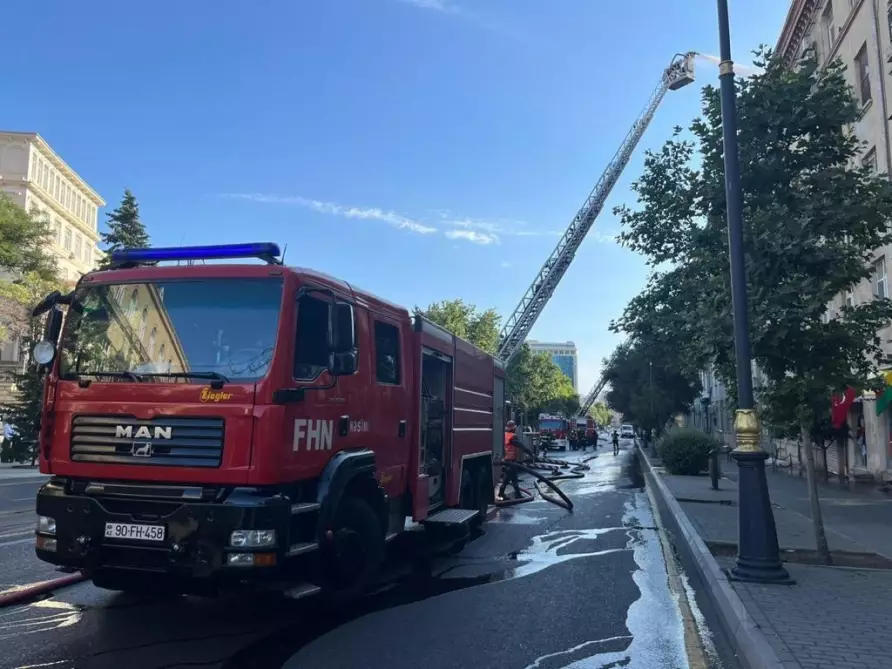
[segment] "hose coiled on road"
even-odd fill
[[[502,466],[513,467],[530,475],[534,478],[534,486],[540,497],[545,500],[572,512],[574,505],[571,499],[567,495],[556,483],[560,480],[582,479],[590,468],[586,463],[598,456],[596,454],[576,463],[535,455],[532,459],[523,463],[517,462],[505,462]],[[512,506],[533,501],[536,497],[529,489],[519,488],[522,494],[521,498],[498,500],[494,503],[498,507]]]

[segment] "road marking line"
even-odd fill
[[[42,483],[49,479],[49,476],[39,474],[27,477],[22,477],[22,480],[4,483],[0,483],[0,487],[7,487],[27,485],[31,484]]]
[[[7,501],[14,502],[31,501],[35,501],[35,497],[34,496],[28,496],[30,497],[19,498],[15,498]]]
[[[18,536],[33,535],[34,531],[34,527],[29,526],[18,530],[7,531],[0,534],[0,539],[6,539],[12,537]]]

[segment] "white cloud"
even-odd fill
[[[419,8],[432,10],[441,12],[456,13],[459,9],[445,0],[399,0],[404,3],[413,5]]]
[[[459,229],[457,230],[447,230],[444,234],[451,239],[462,239],[477,244],[486,245],[499,243],[499,238],[495,234],[468,229]]]
[[[429,234],[437,232],[436,228],[393,212],[372,207],[368,208],[349,206],[331,202],[326,202],[298,196],[283,196],[255,193],[253,194],[227,194],[228,197],[266,204],[277,204],[298,206],[329,215],[338,216],[350,219],[373,220],[383,222],[397,228],[420,234]]]

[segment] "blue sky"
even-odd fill
[[[84,3],[49,0],[15,5],[17,30],[5,34],[3,50],[15,65],[5,69],[0,128],[38,132],[114,207],[126,186],[135,192],[154,245],[273,240],[288,245],[287,262],[324,270],[406,306],[455,297],[508,314],[525,291],[639,113],[663,69],[676,52],[718,53],[714,0],[289,0],[251,4],[229,0],[137,3],[100,0]],[[578,343],[582,393],[595,381],[600,362],[620,340],[606,326],[646,281],[643,260],[610,241],[619,228],[611,207],[632,201],[628,185],[640,172],[644,148],[660,146],[676,123],[685,125],[698,113],[699,97],[694,86],[669,94],[612,197],[533,332],[533,338]],[[775,44],[788,4],[777,0],[738,0],[731,9],[734,56],[745,63],[759,43]],[[697,85],[717,81],[717,67],[699,59]]]

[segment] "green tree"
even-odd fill
[[[610,387],[607,393],[607,404],[614,410],[622,414],[625,419],[644,429],[647,435],[651,430],[660,431],[673,416],[689,408],[701,389],[697,376],[686,373],[672,364],[673,356],[656,342],[637,340],[633,342],[621,344],[605,362],[604,373]]]
[[[423,310],[416,307],[414,312],[419,313],[433,322],[447,329],[485,351],[494,354],[498,348],[499,338],[500,317],[494,309],[488,309],[480,312],[475,305],[465,303],[462,299],[438,301],[433,303]]]
[[[45,318],[35,319],[30,318],[30,308],[49,293],[61,287],[60,282],[46,279],[36,272],[31,272],[14,281],[0,281],[0,313],[12,316],[11,324],[7,326],[7,336],[19,338],[21,353],[26,358],[21,372],[13,374],[12,380],[16,387],[16,400],[0,407],[0,413],[5,421],[15,426],[17,434],[8,444],[4,444],[3,458],[17,461],[34,460],[36,456],[37,436],[39,432],[43,394],[43,375],[37,365],[30,360],[30,350],[43,336]]]
[[[595,402],[589,410],[588,415],[595,420],[598,425],[605,426],[610,424],[611,416],[611,411],[605,402]]]
[[[45,251],[51,237],[49,225],[45,218],[35,212],[29,213],[12,201],[7,195],[0,193],[0,270],[16,275],[28,273],[36,274],[44,279],[53,279],[56,274],[55,262]]]
[[[877,331],[892,318],[892,302],[878,298],[852,307],[839,304],[838,295],[869,279],[876,249],[892,242],[887,222],[892,219],[892,185],[886,175],[876,175],[858,160],[864,148],[849,129],[861,116],[840,61],[821,69],[811,56],[791,70],[768,50],[762,50],[759,63],[764,73],[739,82],[737,101],[744,204],[744,230],[752,354],[764,380],[757,395],[761,407],[798,425],[803,439],[817,547],[826,562],[830,562],[815,482],[812,438],[826,418],[832,393],[848,386],[864,386],[876,372],[882,355]],[[716,88],[704,88],[702,114],[690,127],[694,140],[685,140],[678,133],[658,151],[646,155],[644,173],[634,185],[640,209],[619,208],[625,245],[644,254],[654,268],[670,262],[674,267],[656,273],[644,295],[630,305],[618,327],[630,333],[645,332],[656,321],[684,349],[683,360],[709,360],[734,390],[733,330],[729,281],[720,97]],[[661,316],[648,318],[645,307]]]
[[[528,420],[535,421],[541,411],[558,411],[570,415],[579,411],[579,399],[574,390],[570,380],[546,354],[534,355],[525,344],[507,367],[506,394],[515,406],[522,408]],[[474,305],[457,299],[435,302],[425,309],[415,308],[415,312],[492,354],[498,349],[500,318],[494,309],[480,310]]]
[[[150,246],[150,239],[145,227],[140,218],[138,201],[130,190],[126,189],[120,204],[115,210],[106,214],[109,231],[101,233],[102,241],[108,246],[104,250],[106,255],[100,266],[107,267],[110,263],[110,254],[114,251],[122,249],[145,248]]]

